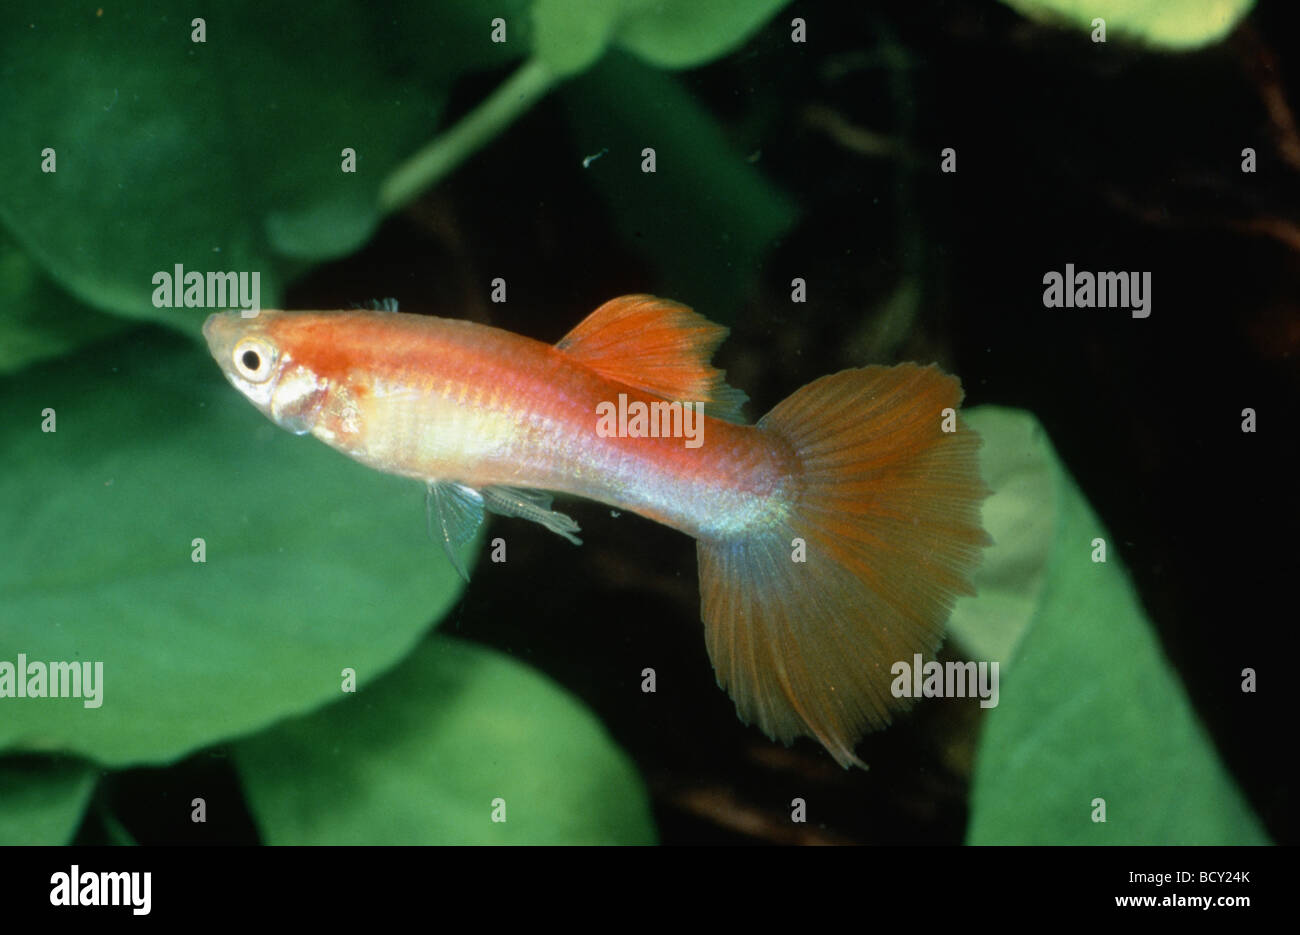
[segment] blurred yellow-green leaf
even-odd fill
[[[1107,37],[1135,39],[1153,45],[1178,50],[1194,49],[1224,39],[1253,7],[1255,0],[1002,0],[1023,15],[1038,21],[1064,24],[1090,30],[1095,28],[1094,20],[1104,19]]]

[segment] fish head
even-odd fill
[[[239,310],[209,315],[203,327],[203,333],[212,354],[228,381],[259,410],[279,426],[296,434],[304,434],[312,430],[328,393],[328,383],[295,359],[284,339],[285,328],[279,327],[288,316],[281,312],[263,310],[246,319]]]

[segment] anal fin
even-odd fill
[[[579,546],[582,541],[575,535],[581,528],[570,516],[550,509],[554,497],[542,490],[497,486],[488,486],[481,491],[482,504],[490,511],[499,515],[522,518],[535,522]]]

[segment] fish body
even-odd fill
[[[955,595],[971,592],[970,579],[986,537],[979,524],[978,438],[963,426],[946,433],[941,425],[961,401],[958,383],[936,369],[907,365],[844,371],[803,388],[754,425],[741,424],[742,397],[708,361],[727,331],[679,304],[648,296],[626,296],[603,305],[556,345],[470,322],[380,311],[223,313],[209,317],[203,332],[227,379],[277,424],[300,435],[308,433],[371,468],[424,481],[449,549],[470,536],[485,509],[535,520],[574,541],[577,524],[550,509],[550,492],[588,498],[653,519],[698,539],[705,638],[722,684],[733,694],[741,717],[787,743],[800,733],[818,738],[843,765],[858,763],[852,747],[864,730],[882,725],[900,703],[888,694],[890,664],[936,647]],[[648,423],[621,419],[628,412],[659,413]]]
[[[280,372],[261,409],[286,428],[307,432],[370,467],[426,481],[454,480],[474,488],[505,486],[543,489],[592,499],[635,512],[697,537],[723,531],[728,523],[779,502],[781,480],[789,474],[792,452],[756,429],[704,415],[703,445],[688,448],[680,437],[602,436],[596,432],[598,407],[626,396],[628,405],[662,402],[658,397],[581,366],[556,347],[506,331],[469,322],[392,312],[353,311],[310,313],[262,312],[250,327],[239,315],[214,316],[206,330],[219,359],[232,360],[235,343],[263,340]]]

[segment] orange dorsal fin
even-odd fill
[[[746,394],[725,384],[724,372],[710,365],[712,355],[729,330],[708,320],[685,305],[648,295],[629,295],[610,300],[596,309],[556,345],[558,350],[601,375],[671,401],[704,401],[706,415],[732,422],[744,421],[740,411]]]

